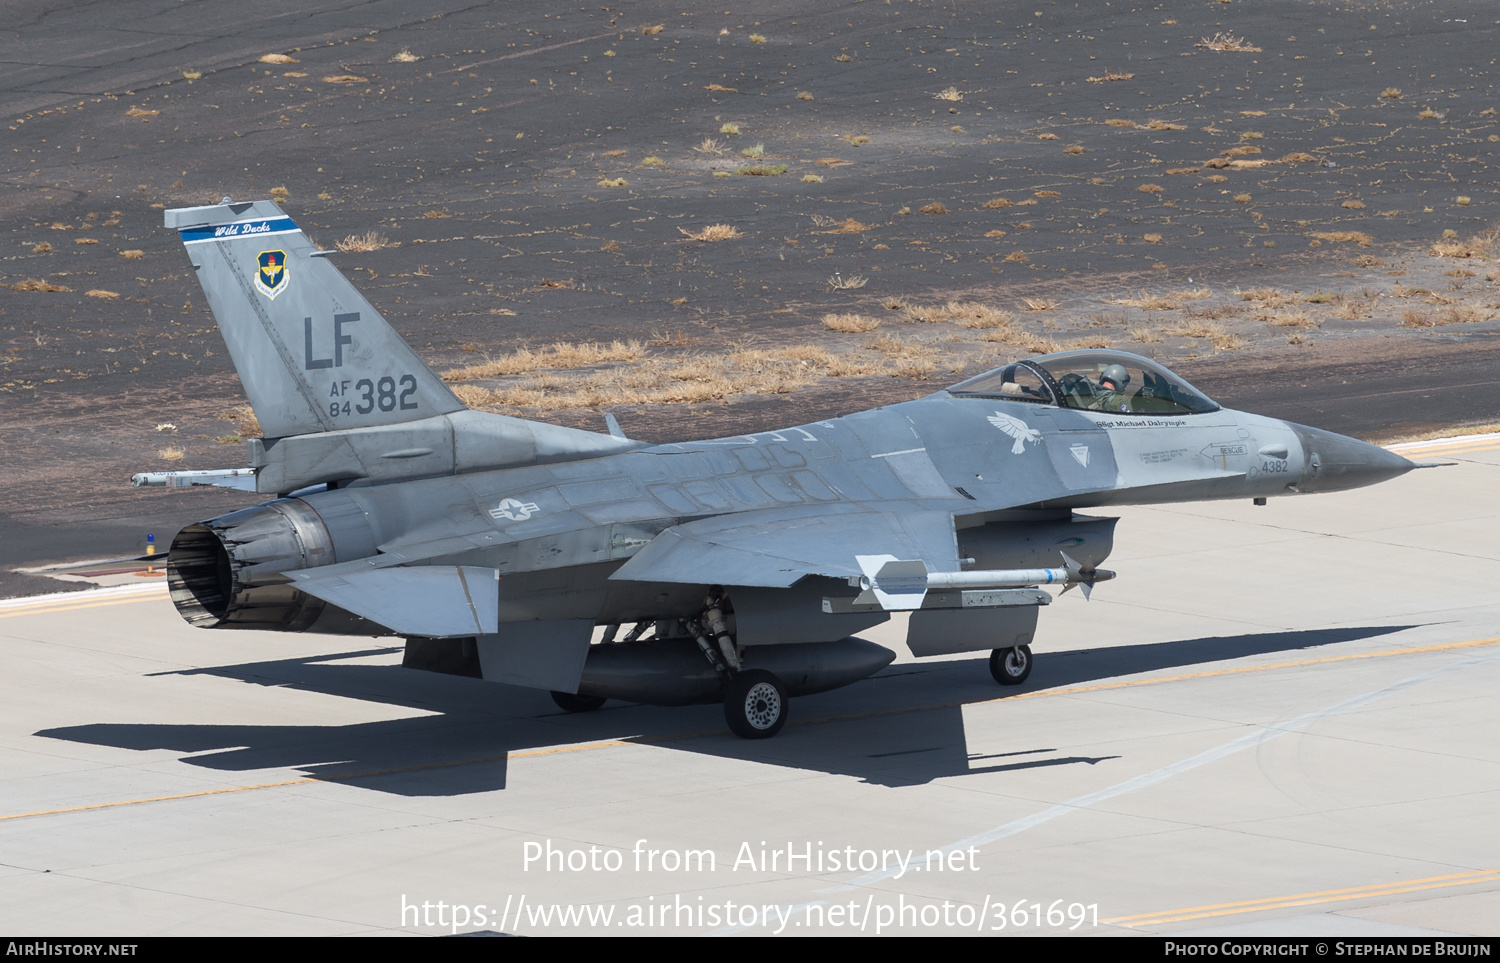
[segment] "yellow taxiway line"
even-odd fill
[[[1133,927],[1152,926],[1207,918],[1313,905],[1317,904],[1379,897],[1444,888],[1500,881],[1500,870],[1491,869],[1380,884],[1311,892],[1278,897],[1214,904],[1175,910],[1112,918],[1100,922]]]

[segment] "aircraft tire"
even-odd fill
[[[600,697],[579,695],[557,691],[551,691],[551,697],[557,706],[570,713],[594,711],[603,706],[607,699]]]
[[[1016,686],[1024,683],[1029,676],[1033,665],[1033,657],[1028,644],[1010,648],[999,648],[992,650],[989,662],[990,673],[999,684],[1007,686]]]
[[[773,674],[763,670],[750,669],[738,672],[730,682],[725,694],[724,711],[727,724],[736,735],[748,739],[770,738],[778,733],[787,718],[789,701],[785,685]]]

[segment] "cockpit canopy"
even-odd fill
[[[1080,350],[1041,356],[996,369],[949,388],[947,392],[958,397],[976,397],[1124,414],[1179,415],[1216,411],[1220,407],[1169,370],[1143,357],[1124,352],[1105,350]]]

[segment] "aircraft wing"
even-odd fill
[[[959,571],[952,512],[915,503],[882,503],[878,508],[858,505],[785,507],[702,519],[673,527],[661,533],[613,574],[611,579],[785,588],[806,576],[857,577],[863,574],[856,556],[887,555],[924,561],[930,571]]]

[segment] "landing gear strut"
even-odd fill
[[[786,690],[782,682],[773,674],[764,670],[748,669],[735,673],[725,691],[724,709],[726,721],[733,732],[742,738],[753,739],[770,738],[780,731],[787,717],[789,704]]]
[[[1022,645],[1009,648],[999,648],[992,650],[989,662],[989,668],[993,677],[1000,685],[1015,686],[1024,683],[1031,672],[1033,660],[1031,651],[1028,645]]]

